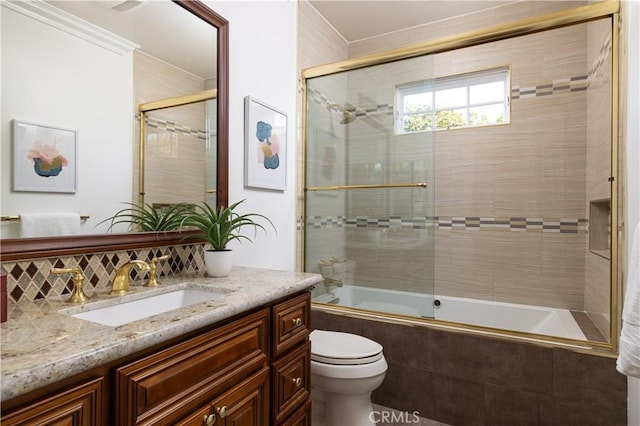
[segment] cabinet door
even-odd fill
[[[217,423],[216,420],[216,416],[213,412],[211,404],[207,404],[192,414],[181,420],[177,422],[175,426],[212,426]]]
[[[103,378],[100,377],[67,390],[35,402],[27,406],[12,412],[2,414],[2,426],[25,425],[68,426],[102,426],[102,394]]]
[[[116,386],[115,393],[117,425],[174,425],[176,420],[200,408],[221,392],[232,387],[262,368],[267,364],[269,311],[265,309],[202,335],[116,369]]]
[[[299,409],[294,412],[290,417],[279,423],[279,426],[311,426],[311,401],[307,401],[306,404],[302,405]]]
[[[308,401],[310,393],[310,353],[311,343],[309,341],[277,360],[273,362],[273,404],[272,409],[273,411],[274,423],[278,424],[287,417],[302,404]]]
[[[269,368],[266,367],[246,380],[238,386],[231,389],[217,398],[212,402],[213,412],[218,418],[216,425],[220,424],[226,426],[264,426],[269,424]]]

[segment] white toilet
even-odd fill
[[[313,426],[375,426],[373,411],[371,403],[371,393],[382,384],[388,367],[380,344],[364,337],[348,333],[320,330],[315,330],[310,333],[311,347],[311,380],[312,422]]]

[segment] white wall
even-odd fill
[[[297,116],[296,106],[297,68],[296,50],[297,42],[297,1],[219,1],[207,0],[207,4],[229,21],[230,38],[229,165],[229,203],[246,198],[242,212],[257,212],[271,218],[277,230],[277,236],[271,229],[267,237],[261,232],[252,244],[246,242],[231,244],[234,251],[234,265],[288,270],[293,271],[295,264],[295,202],[296,198],[295,177],[295,132]],[[288,113],[287,133],[286,172],[287,183],[285,192],[244,188],[244,98],[249,95]]]
[[[640,4],[637,0],[625,1],[623,9],[627,32],[627,68],[626,72],[627,78],[627,117],[626,121],[627,165],[626,208],[626,225],[627,256],[630,251],[630,244],[636,224],[640,222],[640,174],[639,170],[640,160],[640,73]],[[629,377],[628,382],[628,426],[640,426],[640,379]]]
[[[133,73],[131,53],[117,54],[2,6],[2,134],[1,163],[2,215],[43,212],[76,212],[90,215],[91,219],[83,224],[82,233],[103,233],[104,229],[92,228],[118,203],[131,200],[132,153],[131,153],[133,105],[131,101]],[[11,163],[11,123],[12,119],[78,130],[78,173],[77,194],[17,192],[11,192]],[[18,227],[16,222],[2,222],[2,238],[17,237]]]

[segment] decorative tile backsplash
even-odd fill
[[[9,299],[15,302],[26,300],[35,300],[69,294],[73,286],[71,274],[55,275],[50,273],[51,268],[56,267],[60,268],[79,267],[83,272],[85,279],[84,285],[86,290],[106,291],[111,284],[116,269],[129,261],[139,259],[149,262],[153,257],[159,257],[167,254],[171,257],[167,260],[159,262],[157,268],[157,277],[180,273],[193,273],[204,269],[203,252],[203,245],[189,245],[164,247],[80,255],[7,262],[2,263],[2,274],[7,275],[7,287]],[[131,274],[132,280],[143,280],[146,276],[146,272],[141,272],[134,268]]]

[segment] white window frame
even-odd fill
[[[510,67],[501,67],[476,72],[408,83],[396,86],[395,127],[396,134],[410,134],[425,131],[438,131],[447,129],[436,129],[436,114],[440,111],[456,110],[465,109],[465,125],[453,128],[455,129],[486,126],[510,123]],[[493,82],[504,82],[504,97],[502,101],[494,101],[470,103],[470,87],[475,85]],[[499,104],[503,102],[504,112],[504,121],[499,123],[488,123],[472,125],[469,123],[470,117],[470,108]],[[466,104],[438,108],[435,101],[437,91],[466,87]],[[404,113],[404,98],[409,95],[431,92],[433,110],[416,111],[411,113]],[[404,117],[424,113],[432,114],[431,121],[431,129],[416,131],[404,131]]]

